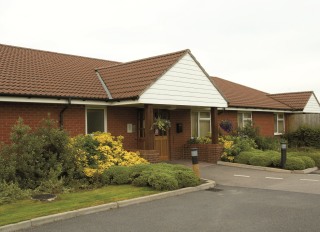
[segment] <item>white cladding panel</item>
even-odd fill
[[[202,70],[189,54],[186,54],[183,58],[162,76],[141,95],[139,99],[139,103],[173,105],[199,106],[214,107],[227,107],[227,103]]]
[[[315,96],[314,95],[313,93],[310,98],[303,111],[303,112],[308,113],[320,113],[320,106]]]

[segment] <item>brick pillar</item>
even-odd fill
[[[153,150],[154,148],[154,131],[152,130],[151,129],[153,122],[153,105],[146,104],[144,105],[145,125],[145,149],[148,150]]]
[[[218,144],[219,129],[218,126],[218,111],[216,107],[211,107],[211,130],[212,144]]]

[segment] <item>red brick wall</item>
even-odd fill
[[[274,136],[274,113],[270,112],[252,112],[252,115],[254,126],[258,127],[261,136]]]
[[[183,150],[184,146],[191,137],[191,115],[190,110],[172,110],[174,111],[170,111],[170,119],[171,123],[170,134],[170,143],[169,147],[171,156],[171,160],[180,159],[182,159],[183,155]],[[182,123],[183,127],[183,132],[181,133],[177,133],[176,130],[176,124],[178,123]]]
[[[187,144],[185,145],[184,146],[183,159],[191,159],[191,149],[193,148],[197,148],[198,150],[198,160],[200,161],[212,163],[217,163],[217,161],[219,161],[223,152],[223,146],[219,144]]]
[[[126,107],[107,107],[107,128],[108,132],[112,134],[113,136],[117,136],[121,135],[124,136],[123,144],[125,149],[129,149],[132,150],[137,149],[137,131],[132,133],[127,133],[127,124],[131,124],[136,125],[136,130],[137,128],[137,110],[136,108]]]
[[[237,112],[235,111],[218,111],[218,123],[221,124],[219,123],[223,120],[227,120],[231,122],[233,127],[233,130],[237,130],[238,126],[237,123]],[[224,130],[219,127],[219,134],[223,135],[227,134]]]
[[[265,136],[274,136],[274,113],[270,112],[252,112],[252,117],[254,126],[258,127],[260,132],[260,135]],[[237,111],[225,111],[221,112],[219,111],[218,119],[219,123],[222,120],[228,120],[233,123],[232,124],[235,131],[238,128],[237,121]],[[220,134],[225,134],[221,128],[220,130]]]
[[[25,124],[29,125],[32,128],[38,127],[42,119],[47,118],[48,113],[53,120],[59,121],[59,116],[60,112],[66,105],[54,104],[48,104],[26,103],[14,103],[0,102],[0,141],[9,142],[9,139],[12,126],[16,123],[19,117],[23,118]],[[85,107],[81,105],[71,105],[64,113],[64,127],[69,133],[72,136],[85,133]]]

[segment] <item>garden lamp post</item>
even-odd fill
[[[198,148],[191,148],[192,166],[193,164],[193,172],[200,178],[199,166],[198,161]]]
[[[283,170],[285,168],[287,153],[286,155],[287,151],[287,143],[285,141],[281,141],[281,161],[280,165]]]

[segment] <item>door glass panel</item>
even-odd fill
[[[201,120],[200,123],[200,137],[207,136],[209,136],[210,132],[210,121],[208,120]]]
[[[200,118],[210,118],[210,112],[200,112]]]
[[[191,116],[192,126],[192,137],[198,137],[198,112],[192,112]]]

